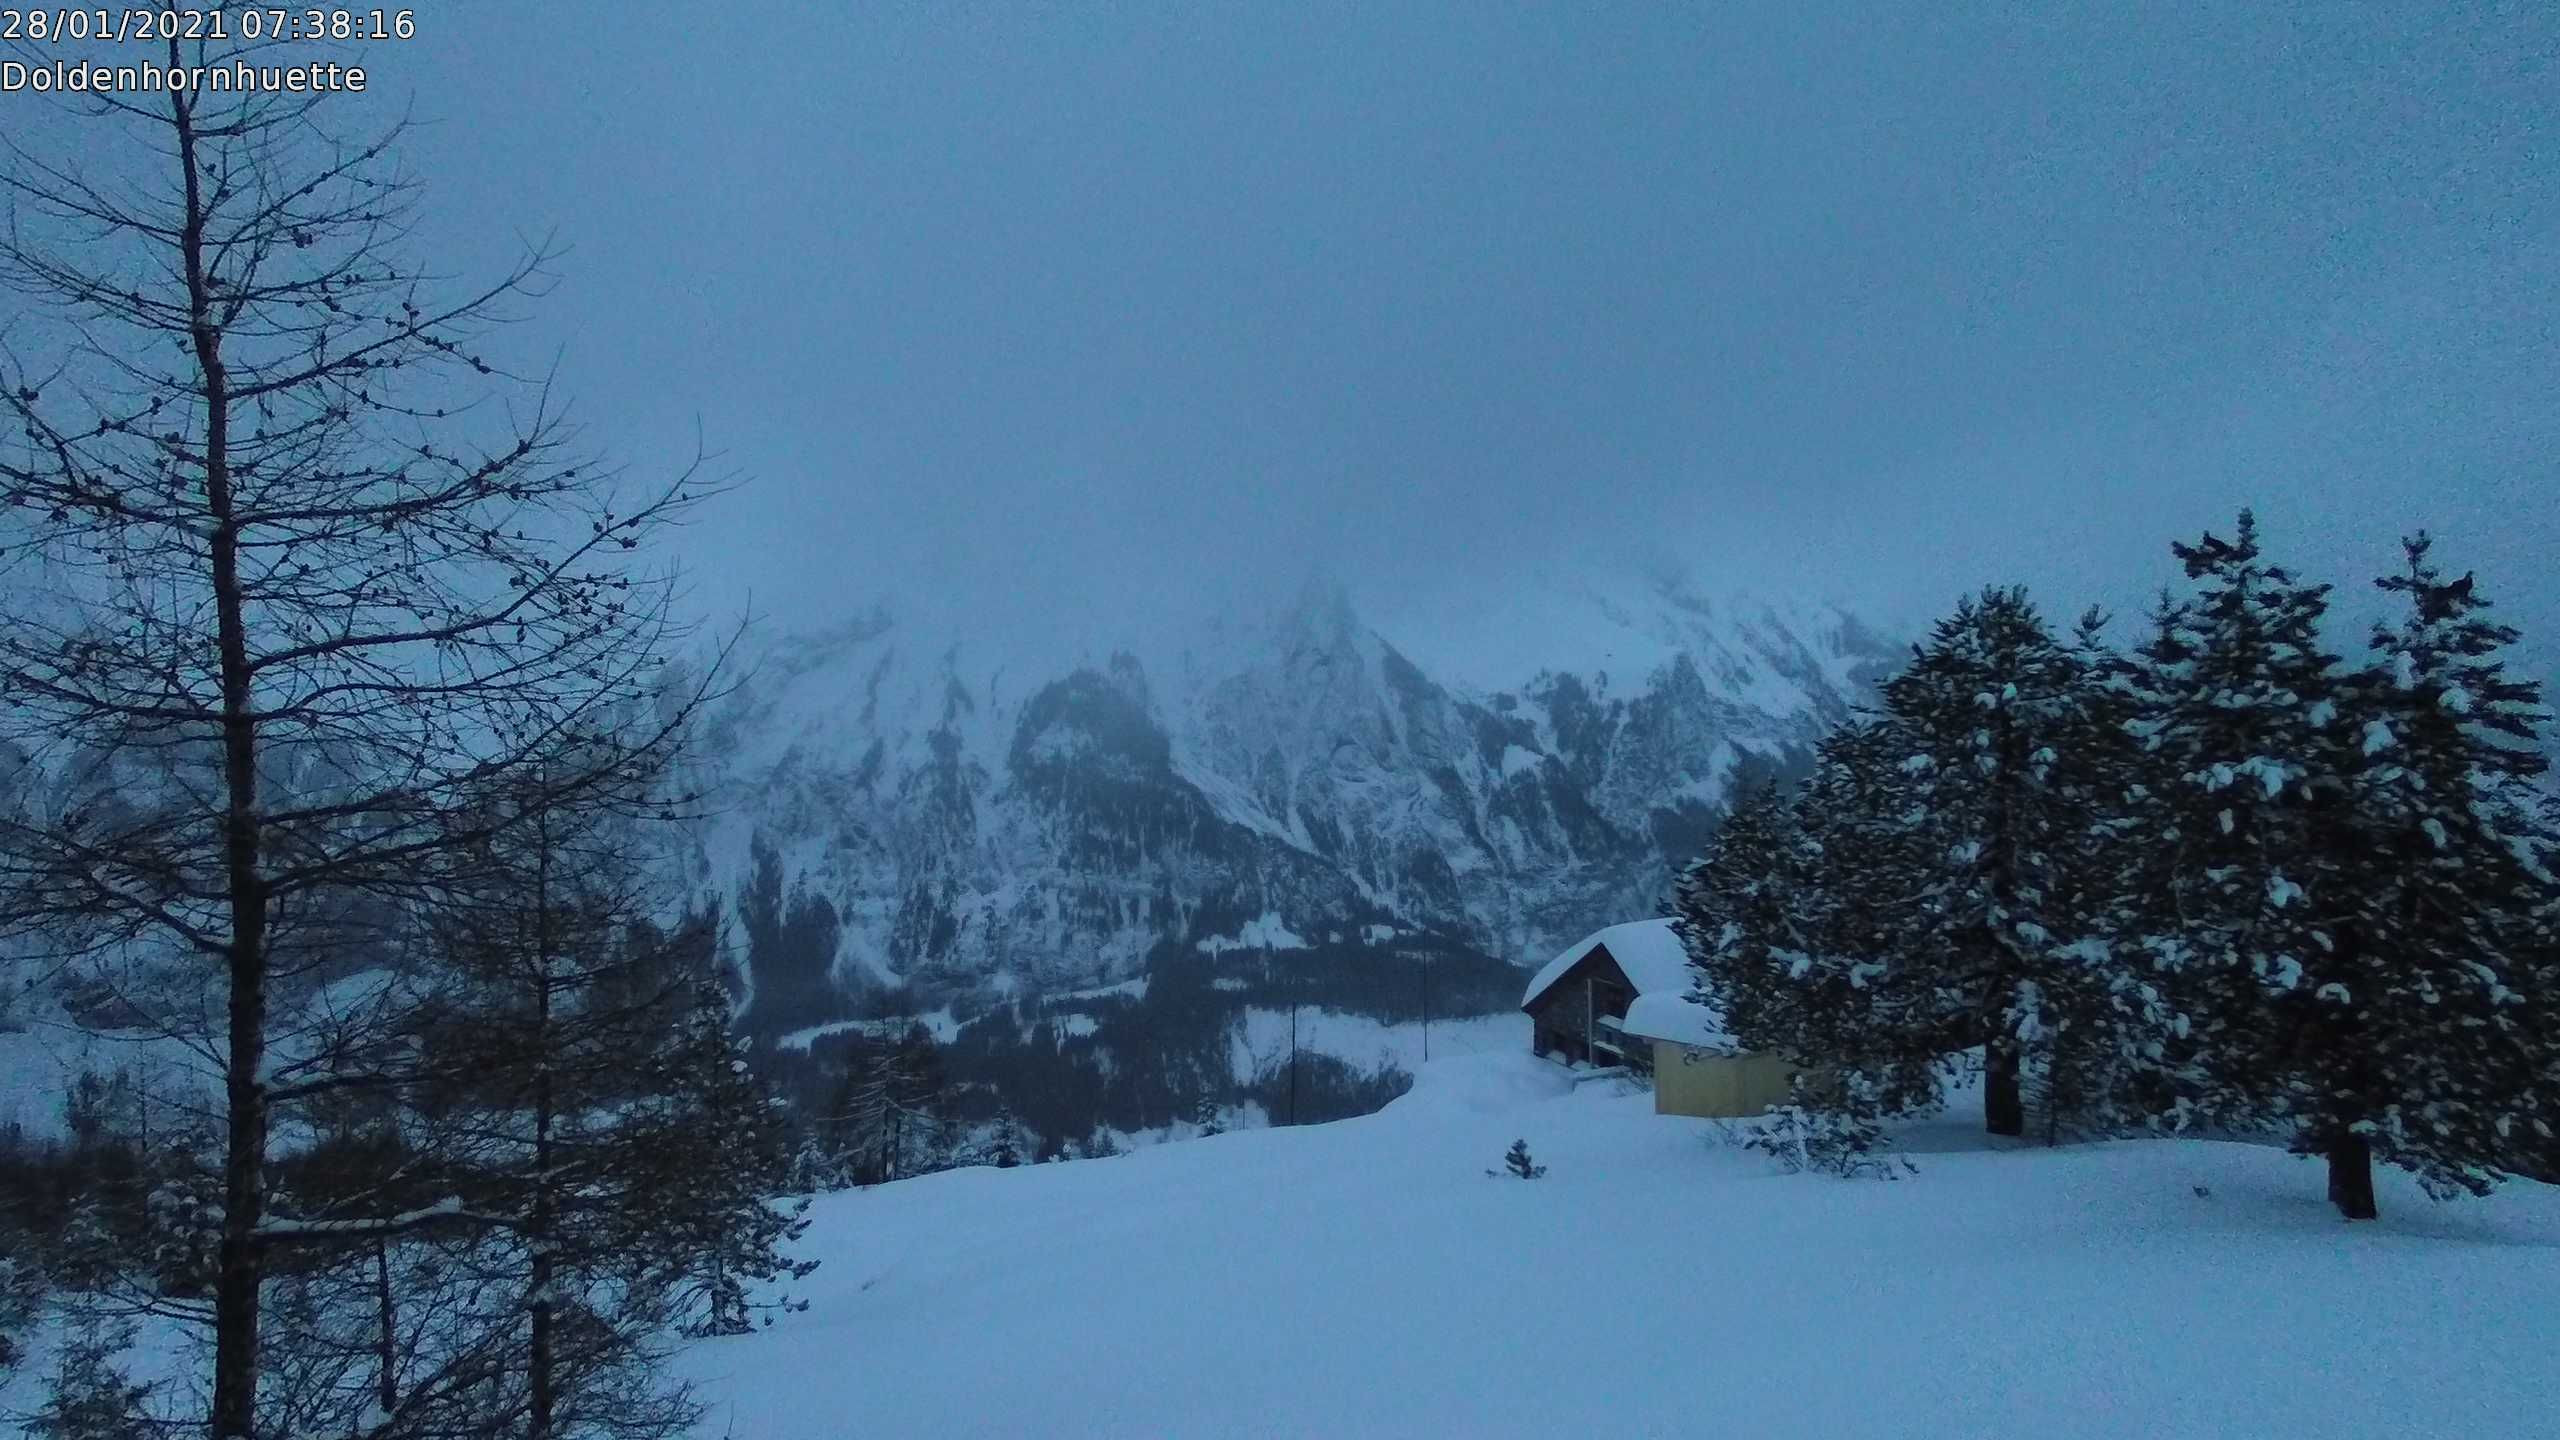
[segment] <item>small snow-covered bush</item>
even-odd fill
[[[1769,1107],[1766,1120],[1743,1140],[1748,1147],[1765,1152],[1791,1173],[1809,1171],[1847,1178],[1895,1179],[1918,1170],[1908,1159],[1884,1155],[1885,1143],[1881,1125],[1874,1117],[1853,1111],[1793,1103]]]
[[[1507,1152],[1504,1159],[1507,1172],[1514,1177],[1526,1180],[1541,1178],[1546,1174],[1547,1167],[1534,1163],[1525,1140],[1520,1138]],[[1485,1173],[1490,1177],[1499,1177],[1504,1171],[1489,1170]]]

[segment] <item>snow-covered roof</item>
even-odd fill
[[[1637,997],[1619,1028],[1628,1035],[1668,1041],[1698,1049],[1729,1052],[1739,1049],[1732,1037],[1725,1033],[1722,1017],[1714,1010],[1698,1002],[1675,995],[1651,994]]]
[[[1640,994],[1665,994],[1675,997],[1685,996],[1694,984],[1686,951],[1668,918],[1616,924],[1588,935],[1550,960],[1529,983],[1521,1003],[1526,1007],[1597,946],[1603,945]]]
[[[1524,1009],[1595,948],[1603,945],[1639,993],[1620,1027],[1625,1033],[1703,1048],[1730,1049],[1734,1047],[1717,1012],[1688,998],[1696,982],[1685,948],[1668,918],[1622,923],[1597,931],[1561,952],[1537,973],[1524,992]]]

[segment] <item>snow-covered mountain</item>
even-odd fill
[[[1649,909],[1739,781],[1796,764],[1892,658],[1890,646],[1831,606],[1707,599],[1678,584],[1577,580],[1471,607],[1462,621],[1409,619],[1395,636],[1364,621],[1341,586],[1316,583],[1278,614],[1206,622],[1182,634],[1100,643],[1063,618],[1053,633],[973,633],[883,607],[826,631],[772,638],[707,729],[725,803],[703,834],[698,879],[739,921],[755,992],[748,1025],[769,1034],[896,1000],[910,1011],[1109,985],[1142,975],[1160,955],[1444,946],[1532,964],[1575,935]]]

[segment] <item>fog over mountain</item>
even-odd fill
[[[1825,595],[1883,623],[1918,624],[1982,582],[2026,580],[2061,613],[2093,600],[2131,611],[2174,574],[2165,545],[2257,504],[2272,548],[2362,599],[2404,529],[2430,525],[2554,663],[2560,611],[2547,563],[2560,539],[2560,177],[2553,7],[1661,7],[1612,10],[1312,4],[1226,7],[873,5],[826,12],[756,0],[675,27],[664,8],[568,0],[541,11],[575,59],[510,27],[453,17],[377,63],[382,96],[431,120],[413,164],[436,182],[428,235],[463,273],[544,232],[572,246],[526,358],[553,361],[596,433],[644,464],[708,443],[755,482],[693,535],[696,597],[715,613],[751,600],[785,629],[840,625],[893,595],[1012,627],[1062,610],[1108,618],[1110,632],[1288,601],[1312,572],[1337,575],[1380,622],[1491,603],[1525,570],[1613,569],[1655,553],[1776,595]]]

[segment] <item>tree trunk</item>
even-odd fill
[[[1990,1134],[2013,1137],[2023,1137],[2025,1122],[2017,1053],[2012,1042],[1995,1040],[1985,1045],[1984,1101],[1986,1129]]]
[[[243,595],[238,572],[239,537],[229,463],[229,387],[206,252],[205,218],[192,101],[184,94],[171,95],[186,218],[179,245],[189,295],[193,352],[204,400],[204,484],[211,531],[207,541],[217,633],[226,814],[224,822],[225,895],[229,910],[224,1202],[215,1293],[215,1359],[209,1422],[214,1440],[248,1440],[254,1429],[263,1259],[256,1236],[263,1210],[263,1171],[268,1123],[265,1090],[265,889],[260,871],[257,753]],[[171,64],[178,65],[178,42],[171,41]]]
[[[529,1384],[528,1440],[551,1440],[555,1415],[553,1258],[556,1218],[552,1202],[553,1128],[555,1097],[551,1065],[552,931],[548,889],[551,855],[548,843],[548,808],[536,815],[534,1037],[534,1181],[529,1228],[530,1245],[528,1378]]]
[[[2370,1220],[2378,1217],[2373,1178],[2370,1144],[2361,1134],[2342,1132],[2330,1140],[2327,1150],[2329,1196],[2346,1220]]]
[[[553,1433],[555,1408],[553,1337],[554,1306],[549,1293],[554,1268],[547,1246],[537,1249],[531,1265],[531,1291],[528,1358],[528,1440],[548,1440]]]
[[[211,1424],[214,1440],[250,1440],[254,1432],[263,1259],[255,1235],[262,1216],[266,1116],[260,1071],[263,1058],[263,967],[257,959],[262,924],[235,920],[229,1014],[230,1054],[226,1084],[228,1115],[223,1183],[224,1210],[219,1242],[215,1302],[215,1360]]]
[[[378,1313],[378,1352],[377,1403],[384,1416],[389,1417],[396,1412],[398,1404],[395,1298],[388,1263],[388,1239],[378,1238],[375,1242],[375,1284]]]

